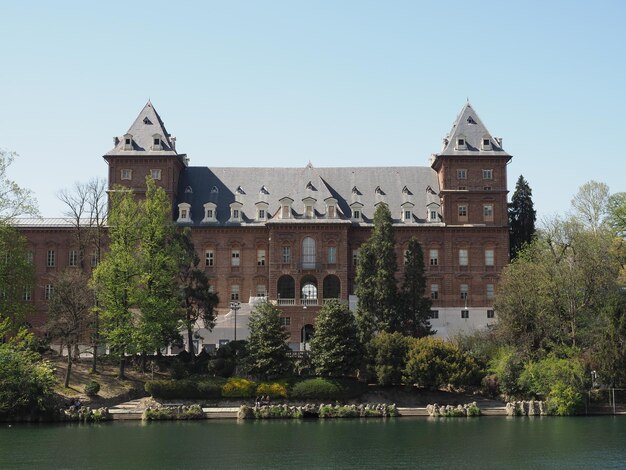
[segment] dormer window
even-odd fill
[[[281,209],[280,212],[280,218],[283,219],[290,219],[292,214],[292,205],[294,201],[294,200],[288,197],[284,197],[279,200]]]
[[[486,138],[488,137],[484,138],[483,138],[481,142],[481,149],[484,150],[492,150],[492,147],[490,138]]]
[[[217,187],[218,186],[213,186],[211,189],[211,194],[217,194],[219,191]]]
[[[433,209],[429,210],[429,221],[433,222],[437,221],[438,217],[438,214],[436,210],[431,210]]]
[[[256,210],[257,212],[256,217],[257,221],[266,221],[267,219],[268,208],[269,206],[267,202],[263,201],[260,201],[256,203]]]
[[[162,150],[162,139],[160,134],[155,134],[152,136],[153,138],[152,150]]]
[[[203,205],[204,209],[204,217],[202,221],[204,223],[215,222],[217,221],[216,216],[216,204],[214,203],[207,203]]]
[[[456,150],[467,150],[467,145],[465,137],[458,137],[456,143]]]
[[[133,138],[132,134],[125,134],[123,140],[124,144],[123,145],[123,150],[132,150],[133,148]]]
[[[148,117],[145,117],[143,121],[144,124],[148,125],[152,125],[152,123]]]
[[[179,205],[178,203],[179,214],[179,218],[178,216],[177,222],[182,223],[187,223],[191,222],[191,205],[187,203],[180,203]]]
[[[354,203],[350,205],[350,206],[352,214],[352,221],[357,222],[361,222],[362,220],[362,211],[363,205],[360,203]]]
[[[409,223],[413,222],[413,203],[409,202],[406,202],[401,205],[401,220],[406,223]]]
[[[154,180],[161,180],[161,169],[151,169],[150,172],[151,178]]]
[[[236,201],[230,204],[231,214],[229,221],[229,222],[233,222],[237,223],[241,222],[242,218],[242,213],[241,211],[242,207],[242,203]]]
[[[122,169],[121,172],[121,180],[132,180],[132,170],[130,169]]]
[[[337,211],[336,207],[337,201],[335,198],[328,198],[325,200],[326,204],[326,217],[330,219],[333,219],[337,217]]]

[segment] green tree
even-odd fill
[[[397,262],[395,250],[395,236],[391,214],[387,205],[382,203],[377,206],[374,216],[372,233],[368,241],[360,246],[356,274],[356,294],[358,298],[357,319],[361,339],[367,341],[373,332],[378,331],[390,332],[399,330],[398,311],[398,291],[396,281]]]
[[[405,382],[409,384],[416,384],[434,390],[450,385],[455,386],[471,385],[476,383],[479,376],[479,368],[472,357],[462,352],[456,344],[437,338],[426,337],[417,339],[412,339],[410,343],[404,375]]]
[[[47,399],[52,395],[55,382],[53,367],[33,350],[34,337],[23,328],[19,329],[17,333],[13,334],[13,327],[7,319],[0,321],[0,337],[10,337],[6,342],[0,342],[0,416],[45,409]]]
[[[409,338],[399,333],[388,333],[382,332],[373,337],[367,346],[367,354],[370,372],[375,377],[378,384],[383,386],[398,385],[402,383],[403,376],[403,372],[406,366],[406,362],[409,344]]]
[[[284,329],[280,322],[280,312],[275,306],[268,302],[262,302],[256,305],[249,319],[249,335],[247,349],[247,356],[244,364],[247,371],[251,374],[265,380],[285,375],[291,369],[291,363],[287,355],[289,348],[286,342],[290,334]]]
[[[315,331],[311,344],[312,363],[317,374],[327,376],[352,376],[361,363],[362,351],[357,335],[357,328],[354,316],[347,306],[336,299],[331,299],[324,304],[316,318]]]
[[[88,277],[81,271],[69,268],[54,279],[54,289],[48,304],[48,317],[45,329],[52,338],[60,338],[67,347],[67,366],[64,383],[65,388],[69,386],[73,360],[73,351],[78,348],[79,343],[87,337],[92,325],[94,298],[93,292],[88,286]]]
[[[609,226],[618,237],[626,238],[626,192],[621,192],[612,195],[609,197],[607,205],[607,216],[606,220]]]
[[[215,308],[219,301],[217,294],[213,293],[205,272],[199,267],[200,259],[197,254],[189,230],[186,230],[179,235],[184,254],[179,273],[179,280],[180,294],[185,315],[184,322],[187,330],[189,351],[194,359],[196,353],[193,349],[193,329],[198,322],[202,323],[204,327],[210,330],[214,327],[216,315]]]
[[[140,209],[131,191],[119,188],[111,192],[111,205],[109,217],[109,251],[93,272],[94,283],[99,304],[98,309],[100,313],[102,336],[111,349],[112,354],[117,356],[120,361],[119,377],[125,378],[125,354],[136,354],[136,332],[138,327],[137,308],[139,301],[141,269],[141,264],[136,255],[141,236],[140,223],[141,225]]]
[[[513,260],[525,244],[530,243],[535,233],[535,229],[536,213],[532,199],[532,191],[527,181],[520,175],[516,184],[516,187],[509,205],[510,249],[510,256]]]
[[[426,281],[423,252],[421,245],[414,237],[409,242],[405,256],[404,279],[400,294],[401,302],[401,308],[399,317],[401,321],[397,326],[396,331],[400,331],[409,336],[420,337],[431,335],[435,333],[431,328],[429,319],[432,305],[431,299],[425,296],[426,286]]]
[[[142,367],[145,367],[146,353],[160,349],[179,337],[179,323],[181,319],[179,292],[177,281],[180,270],[180,260],[184,255],[171,216],[171,209],[168,197],[163,188],[158,188],[152,178],[146,177],[146,197],[140,204],[140,222],[139,230],[140,240],[137,252],[140,267],[138,299],[139,318],[137,336],[137,346],[143,357]]]
[[[2,257],[0,261],[0,322],[6,319],[10,321],[14,329],[22,325],[27,315],[31,310],[33,304],[29,300],[33,294],[33,288],[35,280],[32,259],[29,255],[29,251],[26,239],[14,228],[0,221],[0,253]]]
[[[592,364],[599,374],[600,381],[606,385],[614,387],[626,385],[626,296],[621,290],[611,295],[601,313],[602,321],[597,333],[597,339],[592,346]]]

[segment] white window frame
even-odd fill
[[[484,180],[493,180],[493,169],[483,169],[482,171]]]
[[[483,204],[483,215],[484,221],[493,221],[494,217],[493,204],[489,203],[490,204]]]
[[[73,267],[79,266],[78,265],[78,254],[77,250],[70,250],[68,254],[68,266]]]
[[[53,288],[52,284],[45,284],[44,289],[44,300],[50,300],[53,292]]]
[[[204,209],[204,217],[202,221],[203,222],[205,223],[210,222],[214,222],[217,220],[216,217],[216,204],[210,202],[203,205]]]
[[[492,267],[495,265],[495,250],[491,249],[485,249],[485,266]]]
[[[328,264],[336,264],[337,262],[337,247],[335,246],[329,246],[327,252],[327,260]]]
[[[232,249],[231,252],[231,266],[234,267],[239,267],[241,263],[241,251],[238,249]]]
[[[230,294],[230,300],[233,301],[239,301],[240,299],[240,286],[237,284],[233,284],[235,285],[231,285]]]
[[[467,169],[458,169],[456,170],[457,174],[457,180],[466,180],[467,178]]]
[[[50,249],[47,251],[46,266],[47,267],[55,267],[56,265],[56,253],[54,249]]]
[[[486,284],[486,297],[489,301],[490,300],[494,299],[495,295],[495,285],[490,283],[488,284]]]
[[[264,249],[257,249],[257,266],[265,266],[266,262],[266,250]]]
[[[290,264],[291,262],[291,246],[287,245],[283,245],[281,249],[281,256],[282,264]]]
[[[431,291],[430,298],[433,300],[438,300],[439,296],[439,285],[437,284],[431,284]]]
[[[469,264],[469,253],[468,249],[459,249],[458,256],[459,254],[459,266],[468,266]]]
[[[461,300],[467,300],[469,296],[469,285],[467,284],[461,284],[460,287],[460,296]]]
[[[162,170],[160,169],[151,169],[150,171],[150,175],[153,180],[161,180],[162,176]]]
[[[433,209],[429,210],[429,220],[432,221],[437,221],[438,217],[438,212],[435,210],[431,210]]]
[[[459,221],[466,221],[468,220],[468,216],[469,208],[467,203],[461,203],[463,204],[458,204],[458,211],[457,209],[458,217]]]
[[[215,251],[212,249],[206,249],[205,252],[205,267],[214,267],[215,265]]]
[[[132,179],[132,169],[121,169],[121,173],[120,176],[121,180],[127,180],[131,181]]]
[[[267,286],[264,284],[257,284],[255,290],[257,298],[258,297],[266,297],[267,295]]]
[[[432,266],[436,266],[440,263],[438,263],[439,259],[439,250],[437,249],[430,249],[429,252],[429,264]]]
[[[302,241],[302,267],[305,269],[314,269],[316,265],[316,240],[312,237],[305,237]]]
[[[358,264],[359,253],[359,249],[354,249],[356,250],[352,250],[352,266],[355,266],[355,268]]]

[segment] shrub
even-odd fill
[[[222,381],[214,380],[192,380],[188,379],[179,381],[167,380],[157,380],[145,382],[145,391],[155,398],[168,399],[203,398],[205,399],[210,398],[217,399],[221,397]]]
[[[494,359],[490,362],[491,371],[496,375],[499,391],[508,397],[519,396],[522,392],[518,382],[521,373],[523,369],[523,363],[517,351],[512,348],[502,348],[496,355]]]
[[[287,388],[286,384],[275,382],[277,383],[262,383],[258,385],[256,391],[256,395],[261,395],[263,396],[268,395],[272,398],[287,398]]]
[[[85,385],[84,389],[85,393],[89,396],[96,396],[100,390],[100,388],[101,388],[99,383],[93,380],[92,380]]]
[[[186,363],[181,360],[178,357],[172,361],[170,368],[170,375],[172,379],[179,380],[188,377],[189,373],[188,368]],[[185,357],[187,356],[182,356]]]
[[[366,385],[353,379],[334,379],[318,377],[304,380],[296,383],[292,388],[290,393],[290,397],[296,399],[342,400],[354,398],[358,397],[366,391]]]
[[[473,403],[466,407],[467,415],[469,417],[477,417],[481,415],[481,411],[479,407],[474,403]]]
[[[406,360],[408,349],[408,338],[399,333],[380,333],[371,340],[367,346],[368,360],[370,373],[375,377],[377,384],[385,386],[402,384],[402,373],[406,366]]]
[[[549,413],[559,416],[566,416],[575,414],[581,407],[583,401],[582,394],[573,386],[559,381],[552,385],[547,402]]]
[[[421,386],[435,390],[446,385],[459,386],[475,384],[479,375],[479,370],[474,358],[460,351],[456,344],[436,338],[426,337],[411,340],[404,373],[405,381],[409,383],[416,383]]]
[[[222,396],[230,398],[248,398],[254,396],[257,386],[255,382],[242,378],[230,378],[222,387]]]
[[[302,412],[300,408],[296,407],[289,407],[285,405],[274,405],[270,406],[255,407],[253,410],[253,414],[254,418],[261,419],[294,418],[302,418]]]

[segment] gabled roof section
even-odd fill
[[[462,109],[451,130],[444,140],[443,150],[435,156],[466,156],[489,155],[498,155],[512,157],[502,149],[501,139],[497,139],[492,136],[482,122],[478,115],[469,102],[467,102]],[[483,145],[483,139],[489,139],[490,145],[487,146]],[[459,145],[459,139],[462,139],[462,145]]]
[[[175,138],[172,138],[165,128],[164,124],[150,100],[149,100],[141,111],[125,135],[115,139],[115,147],[105,155],[143,155],[147,153],[158,155],[178,155],[175,149]],[[154,136],[158,134],[160,137],[160,150],[153,150]],[[132,148],[129,149],[125,148],[124,136],[132,136]]]

